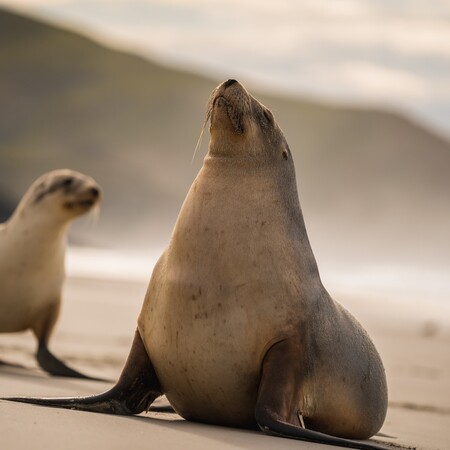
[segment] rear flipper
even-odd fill
[[[114,414],[127,415],[138,414],[148,409],[152,402],[162,394],[160,384],[138,331],[136,331],[131,350],[121,375],[116,385],[110,390],[98,395],[83,397],[51,398],[34,398],[26,397],[4,398],[6,400],[40,405],[70,409]]]
[[[305,429],[305,421],[301,413],[302,400],[301,396],[302,376],[302,354],[298,345],[292,339],[287,339],[272,346],[266,354],[263,363],[262,374],[255,411],[255,418],[262,431],[268,434],[289,438],[364,450],[387,450],[388,447],[373,443],[336,437],[316,431]]]

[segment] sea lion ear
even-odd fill
[[[269,109],[265,108],[263,108],[263,114],[265,118],[270,125],[273,125],[275,121],[274,118],[273,114]]]
[[[291,153],[290,149],[287,143],[285,143],[282,153],[283,158],[286,160],[290,159]]]

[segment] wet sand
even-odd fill
[[[389,409],[385,424],[376,439],[399,446],[428,450],[446,450],[450,448],[450,335],[448,330],[426,321],[402,319],[402,311],[394,308],[381,313],[375,302],[369,299],[365,301],[345,295],[334,296],[361,321],[372,337],[384,361],[389,385]],[[177,449],[182,447],[188,449],[210,448],[219,449],[295,449],[309,450],[334,448],[322,445],[266,436],[259,432],[191,423],[174,414],[150,413],[134,417],[124,417],[40,407],[0,401],[0,447],[5,450],[34,449],[70,449],[90,448],[110,450],[128,448],[135,450],[152,448]],[[51,344],[53,351],[74,367],[87,373],[113,380],[117,378],[127,355],[136,325],[136,320],[146,289],[144,283],[111,282],[71,278],[66,284],[63,311]],[[0,396],[24,395],[63,396],[92,394],[107,389],[111,383],[49,377],[38,368],[33,357],[35,342],[30,332],[19,334],[0,335],[0,359],[17,365],[0,365]]]

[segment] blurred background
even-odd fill
[[[393,304],[423,323],[448,327],[450,315],[450,0],[336,0],[247,0],[0,0],[0,222],[7,219],[29,185],[42,173],[64,166],[92,175],[105,189],[99,221],[79,220],[72,226],[67,267],[70,276],[147,281],[157,257],[167,244],[181,204],[207,150],[208,135],[191,163],[205,114],[205,106],[212,88],[227,78],[237,78],[262,102],[272,109],[289,142],[295,161],[300,199],[310,239],[325,285],[334,295],[370,299],[391,308]]]

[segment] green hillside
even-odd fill
[[[69,167],[93,175],[105,189],[105,197],[100,220],[96,227],[76,226],[73,235],[76,242],[112,247],[145,249],[153,245],[164,246],[188,188],[201,164],[206,144],[191,164],[191,160],[204,116],[206,103],[211,91],[220,81],[170,69],[133,55],[107,48],[79,35],[0,9],[0,191],[3,205],[17,201],[30,183],[43,172],[60,167]],[[338,259],[343,250],[348,258],[365,258],[369,260],[445,260],[450,254],[447,231],[450,227],[449,193],[450,144],[419,125],[392,112],[325,105],[296,98],[284,98],[253,93],[273,110],[290,143],[296,164],[301,201],[313,245],[319,258]]]

